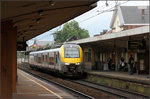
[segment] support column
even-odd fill
[[[0,98],[11,98],[14,92],[15,93],[16,91],[16,84],[17,68],[17,58],[16,43],[17,29],[15,28],[13,28],[13,24],[12,21],[4,21],[6,22],[1,22],[1,43],[0,41],[1,45],[1,60],[0,71],[1,69],[0,74]]]

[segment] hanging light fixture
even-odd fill
[[[38,23],[40,23],[40,18],[37,18],[36,21]]]
[[[52,0],[49,1],[50,6],[54,6],[55,4],[56,3]]]
[[[32,29],[33,25],[29,25],[29,29]]]
[[[43,10],[39,10],[38,12],[39,16],[40,16],[44,15],[42,14]]]

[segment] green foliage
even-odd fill
[[[89,37],[89,33],[88,30],[87,30],[80,28],[78,22],[74,21],[72,21],[70,22],[65,24],[62,30],[55,32],[54,39],[56,43],[60,43],[65,41],[69,38],[73,36],[75,36],[79,39],[85,38]]]
[[[49,43],[48,43],[44,46],[47,47],[49,46]]]
[[[33,46],[32,49],[35,49],[37,47]]]

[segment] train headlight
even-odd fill
[[[71,65],[69,63],[65,63],[65,65]]]
[[[80,65],[80,63],[76,63],[76,65]]]

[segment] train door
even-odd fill
[[[44,60],[43,64],[44,68],[47,68],[47,53],[42,54],[44,55]]]
[[[37,66],[40,66],[41,64],[41,54],[37,54],[38,59],[37,60]]]
[[[42,70],[43,68],[44,57],[43,53],[41,53],[41,66]]]
[[[47,53],[47,70],[49,70],[49,53]]]
[[[37,66],[37,54],[34,54],[34,57],[35,61],[34,59],[35,64],[33,65]]]
[[[46,56],[44,52],[43,54],[43,66],[45,69],[46,63],[45,65],[46,60]]]
[[[56,69],[56,63],[57,61],[56,58],[57,60],[56,56],[56,52],[54,52],[54,72]]]
[[[50,69],[54,69],[54,62],[55,64],[54,57],[54,52],[50,52],[49,55],[49,65]]]
[[[29,62],[32,66],[34,63],[34,55],[32,54],[30,54],[29,59],[30,59]]]

